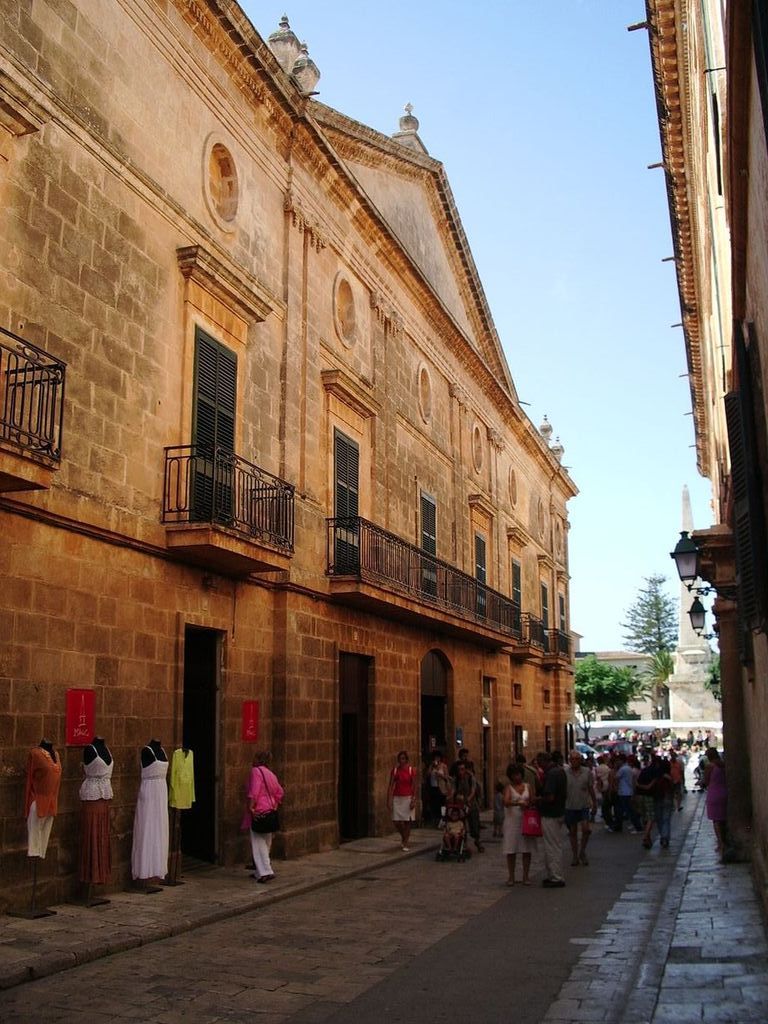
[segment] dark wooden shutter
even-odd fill
[[[511,591],[511,596],[514,603],[521,608],[521,592],[522,588],[521,583],[521,563],[513,558],[511,565],[512,580]]]
[[[235,354],[199,329],[196,333],[194,388],[193,431],[193,444],[213,449],[218,447],[230,452],[234,450],[237,379],[237,358]]]
[[[559,613],[559,628],[562,632],[566,632],[566,619],[565,598],[563,594],[558,595]]]
[[[475,577],[478,582],[476,597],[476,609],[479,615],[485,617],[487,609],[487,594],[485,585],[487,581],[486,548],[486,540],[481,534],[475,534]]]
[[[335,573],[340,574],[356,574],[360,568],[360,527],[358,518],[359,508],[359,448],[357,444],[336,429],[334,436],[335,515],[336,519],[334,554],[335,558]]]
[[[541,615],[543,627],[546,631],[549,627],[549,599],[548,588],[546,584],[542,583],[541,586]]]
[[[431,556],[435,556],[437,551],[436,540],[436,504],[434,499],[422,491],[420,495],[421,545],[422,550]],[[433,558],[421,558],[421,588],[422,592],[436,597],[438,584],[437,579],[437,567]]]
[[[226,456],[234,451],[237,378],[237,356],[198,328],[195,337],[195,358],[193,388],[192,463],[190,477],[191,499],[191,518],[196,521],[211,521],[229,525],[233,517],[234,461]]]

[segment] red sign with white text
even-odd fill
[[[95,731],[95,691],[83,689],[67,689],[66,694],[66,738],[65,742],[67,746],[84,746],[90,743]]]
[[[257,742],[259,729],[259,702],[254,700],[245,700],[242,705],[242,740],[245,742]]]

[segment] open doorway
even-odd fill
[[[368,691],[373,659],[364,656],[342,653],[339,656],[339,710],[340,718],[339,741],[338,812],[339,835],[341,841],[363,838],[369,834],[369,710]]]
[[[181,850],[184,855],[203,861],[215,862],[217,857],[216,827],[217,811],[217,738],[220,633],[215,630],[188,626],[185,628],[182,745],[194,752],[195,782],[195,801],[192,807],[181,814]]]

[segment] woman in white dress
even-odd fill
[[[168,871],[169,829],[167,776],[168,766],[167,756],[159,741],[153,739],[141,751],[141,781],[137,801],[134,822],[131,866],[133,880],[164,879]]]
[[[535,839],[522,834],[522,812],[529,806],[531,799],[529,787],[523,780],[523,771],[519,765],[511,764],[507,770],[509,782],[503,794],[504,816],[502,849],[506,857],[508,872],[507,886],[513,886],[515,882],[516,857],[518,853],[522,855],[523,874],[522,885],[530,885],[529,874],[532,853],[535,847]]]

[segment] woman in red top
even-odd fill
[[[391,772],[388,790],[387,805],[392,813],[393,823],[401,838],[401,847],[404,852],[409,852],[408,844],[411,828],[411,824],[415,817],[416,790],[415,785],[415,772],[409,761],[408,753],[402,749],[397,756],[397,763]]]

